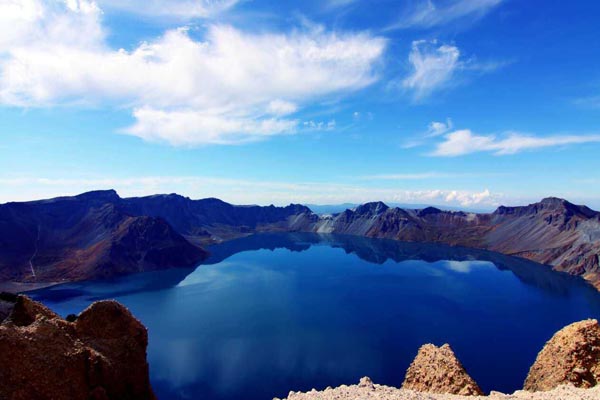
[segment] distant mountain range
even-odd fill
[[[319,215],[328,214],[336,214],[344,211],[348,209],[354,209],[360,206],[362,204],[352,203],[343,203],[339,204],[329,204],[325,205],[317,204],[304,204],[315,213]],[[419,204],[397,203],[385,203],[390,207],[394,208],[415,209],[420,209],[432,206],[431,204]],[[479,212],[490,211],[487,209],[470,209],[448,206],[442,206],[432,205],[435,207],[447,211],[466,211]]]
[[[600,213],[558,198],[550,198],[522,207],[501,207],[492,213],[469,213],[461,211],[445,211],[432,207],[417,209],[392,207],[380,202],[369,203],[329,215],[317,215],[309,207],[293,204],[286,207],[236,206],[217,199],[194,200],[174,194],[121,199],[114,190],[90,192],[78,196],[0,205],[0,281],[33,282],[56,282],[102,278],[142,271],[197,265],[208,256],[203,246],[258,232],[305,232],[343,234],[417,242],[434,242],[490,250],[529,259],[586,279],[600,289]]]

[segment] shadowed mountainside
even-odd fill
[[[37,282],[60,282],[104,278],[131,273],[178,267],[192,267],[198,265],[208,255],[199,243],[208,243],[245,235],[259,230],[282,231],[294,229],[296,222],[302,220],[304,215],[317,218],[306,207],[295,205],[284,207],[234,206],[216,199],[194,201],[177,195],[161,195],[142,198],[121,199],[114,190],[89,192],[76,196],[20,203],[0,204],[0,281]]]
[[[215,199],[194,200],[174,194],[121,199],[114,190],[87,193],[77,196],[22,203],[8,203],[0,206],[0,280],[47,282],[99,278],[134,272],[175,267],[194,267],[207,256],[200,246],[224,241],[258,232],[304,232],[341,234],[415,242],[430,242],[488,250],[520,257],[551,266],[556,270],[583,277],[600,289],[600,213],[555,197],[522,207],[499,207],[495,212],[482,214],[442,210],[432,207],[421,209],[391,208],[381,202],[368,203],[333,215],[317,216],[308,207],[293,204],[286,207],[237,206]]]
[[[121,199],[121,203],[126,210],[133,215],[145,215],[163,218],[167,221],[180,233],[192,241],[202,243],[221,241],[259,231],[280,231],[301,230],[309,224],[319,219],[309,208],[295,203],[285,207],[276,207],[272,205],[264,207],[255,205],[245,206],[236,206],[214,198],[194,200],[175,194],[134,198]]]
[[[93,192],[78,196],[26,203],[10,203],[0,206],[0,279],[33,282],[52,282],[102,278],[128,273],[175,267],[195,265],[208,255],[204,250],[191,244],[171,227],[164,219],[146,216],[134,216],[128,213],[118,204],[119,199],[115,192]]]

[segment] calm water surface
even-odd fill
[[[357,382],[365,374],[378,383],[400,386],[405,371],[421,344],[429,342],[437,344],[450,343],[467,369],[484,390],[512,391],[519,389],[537,353],[555,331],[569,323],[589,317],[600,318],[600,295],[581,281],[527,261],[476,250],[352,237],[305,234],[269,234],[240,239],[211,248],[212,258],[196,269],[180,269],[135,275],[116,280],[62,285],[32,293],[33,297],[44,302],[61,314],[78,313],[95,300],[114,298],[126,305],[149,329],[148,357],[153,386],[159,399],[271,400],[274,396],[285,397],[290,390],[307,390]]]

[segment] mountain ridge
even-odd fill
[[[304,205],[294,203],[284,207],[248,205],[238,206],[213,198],[195,200],[174,193],[139,197],[121,198],[115,190],[86,192],[75,196],[0,205],[0,279],[23,281],[57,278],[69,280],[88,279],[146,270],[196,265],[207,256],[202,246],[260,232],[305,232],[353,235],[413,242],[429,242],[483,249],[524,258],[548,265],[556,270],[583,277],[600,290],[600,212],[552,196],[525,206],[501,206],[491,213],[447,211],[434,207],[407,209],[389,206],[383,202],[371,202],[331,215],[318,215]],[[33,276],[34,263],[40,274]],[[27,276],[27,266],[33,267]]]

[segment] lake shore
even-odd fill
[[[37,282],[33,283],[21,282],[0,282],[0,292],[21,293],[25,293],[36,290],[47,288],[61,284],[67,282]]]

